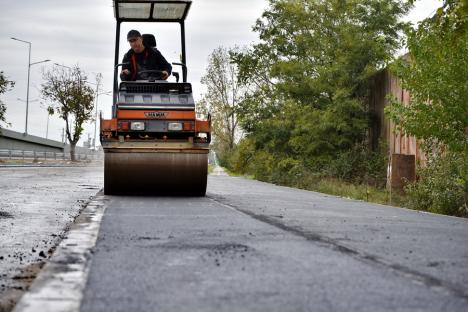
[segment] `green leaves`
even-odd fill
[[[427,158],[426,165],[418,169],[419,182],[408,185],[406,190],[410,199],[410,205],[418,209],[453,215],[468,216],[467,200],[468,188],[467,174],[468,136],[468,41],[467,28],[468,16],[467,11],[468,3],[464,1],[446,0],[443,7],[439,8],[434,16],[420,22],[416,29],[406,29],[409,57],[401,59],[393,65],[393,69],[402,81],[402,86],[412,94],[410,104],[406,106],[395,100],[386,110],[390,117],[398,126],[400,131],[423,140]]]
[[[401,79],[403,87],[411,93],[411,103],[408,107],[396,102],[388,111],[391,118],[399,124],[400,130],[424,140],[428,145],[439,144],[445,145],[449,150],[456,152],[466,152],[468,145],[468,138],[466,130],[468,126],[468,52],[467,17],[459,14],[466,6],[457,1],[447,1],[444,7],[439,9],[436,15],[421,22],[417,29],[407,31],[410,60],[401,59],[392,67]]]
[[[405,27],[398,19],[408,11],[409,6],[405,1],[359,0],[270,0],[270,5],[254,27],[262,41],[246,51],[230,56],[238,66],[241,79],[251,87],[238,108],[240,123],[247,134],[248,146],[254,149],[257,156],[251,158],[265,163],[251,168],[261,168],[269,173],[265,175],[274,181],[290,174],[296,178],[299,169],[319,173],[329,172],[335,162],[344,161],[339,155],[353,156],[347,152],[365,143],[368,124],[367,101],[369,78],[391,61],[393,54],[399,47],[398,33]],[[264,164],[270,164],[272,168],[266,169]],[[255,174],[260,174],[259,170],[255,169]]]

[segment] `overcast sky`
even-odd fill
[[[56,63],[71,66],[77,64],[90,75],[88,80],[93,81],[95,73],[102,73],[104,78],[104,91],[112,91],[112,82],[115,33],[115,22],[113,14],[112,0],[0,0],[0,69],[11,80],[16,82],[14,89],[2,95],[2,100],[7,106],[6,120],[13,125],[7,129],[23,132],[25,125],[25,103],[27,86],[28,44],[9,39],[13,37],[32,42],[31,63],[51,59],[48,63],[33,65],[31,69],[28,129],[29,134],[46,137],[47,114],[39,94],[40,86],[42,82],[41,71],[49,69]],[[192,82],[195,98],[199,98],[204,89],[199,80],[206,69],[208,55],[219,46],[231,47],[248,45],[258,40],[256,34],[251,31],[252,26],[267,6],[267,0],[194,0],[186,21],[187,63],[189,69],[188,80]],[[153,33],[156,37],[158,48],[169,62],[178,61],[180,53],[179,26],[174,24],[123,23],[122,28],[120,59],[128,48],[124,35],[131,29],[137,29],[144,33]],[[416,22],[430,15],[442,2],[437,0],[419,0],[409,16],[409,20]],[[64,122],[52,115],[49,122],[49,138],[60,141]],[[103,111],[105,117],[110,118],[112,101],[110,96],[102,95],[99,99],[99,110]],[[94,125],[90,124],[85,127],[83,138],[94,137]]]

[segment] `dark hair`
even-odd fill
[[[139,31],[135,30],[130,30],[127,35],[127,39],[133,38],[136,37],[141,37],[141,35]]]

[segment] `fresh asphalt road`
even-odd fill
[[[468,311],[468,220],[424,213],[345,199],[238,178],[223,176],[210,176],[206,198],[140,197],[110,196],[101,226],[80,311],[335,311]]]

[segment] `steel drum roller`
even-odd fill
[[[191,195],[196,196],[204,196],[206,191],[208,163],[208,150],[176,151],[132,150],[125,150],[116,149],[105,151],[104,173],[105,179],[104,191],[106,195],[119,194],[147,194],[152,195],[165,194]]]

